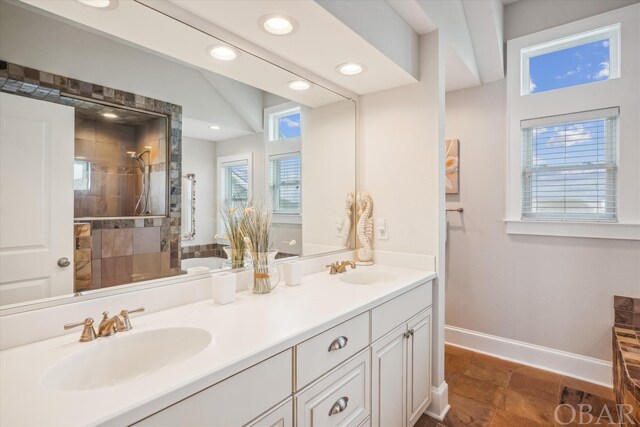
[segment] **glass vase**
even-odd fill
[[[275,263],[275,260],[278,250],[273,251],[252,253],[250,254],[253,271],[253,292],[257,294],[263,294],[270,293],[278,284],[280,280],[280,275],[278,267]]]
[[[230,246],[224,246],[223,249],[227,257],[228,265],[233,269],[241,268],[246,265],[246,261],[249,257],[248,256],[248,251],[245,249],[241,250],[234,248]]]

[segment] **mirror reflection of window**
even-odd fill
[[[85,160],[76,159],[74,162],[74,190],[79,191],[90,191],[91,187],[90,178],[90,173],[91,165],[89,161]]]
[[[248,200],[249,185],[248,178],[248,163],[245,161],[224,166],[225,182],[224,195],[223,199],[228,201],[237,202],[247,202]]]
[[[281,155],[270,156],[270,172],[272,203],[274,213],[286,213],[301,214],[301,161],[300,152]]]
[[[301,118],[300,107],[296,107],[270,114],[269,119],[269,142],[277,141],[290,140],[301,137],[301,125],[300,127]]]

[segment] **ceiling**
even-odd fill
[[[333,82],[357,94],[365,94],[416,82],[415,78],[379,51],[315,1],[287,0],[219,0],[213,1],[191,0],[169,0],[175,5],[216,25],[242,38],[291,62],[299,64],[323,78]],[[258,19],[267,14],[283,14],[294,18],[299,24],[298,30],[288,36],[277,36],[269,34],[259,27]],[[358,62],[364,64],[367,68],[363,74],[356,76],[343,76],[334,69],[344,62]]]

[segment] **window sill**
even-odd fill
[[[272,218],[272,222],[276,224],[302,224],[302,216],[298,214],[290,214],[274,213]]]
[[[624,223],[594,223],[535,221],[511,220],[505,220],[507,234],[532,235],[589,238],[611,239],[634,240],[640,240],[640,224]]]

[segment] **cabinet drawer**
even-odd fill
[[[302,392],[295,396],[296,414],[296,426],[321,426],[325,427],[340,426],[359,426],[368,419],[370,412],[370,350],[367,349],[334,371],[310,386]]]
[[[322,333],[296,346],[296,390],[299,390],[369,345],[369,312],[365,312]]]
[[[375,341],[396,327],[432,304],[432,282],[429,281],[375,308],[371,312],[371,323],[372,341]]]
[[[292,357],[291,350],[287,350],[195,394],[141,421],[135,425],[146,426],[170,426],[185,425],[236,426],[244,425],[284,400],[291,394],[292,372]]]

